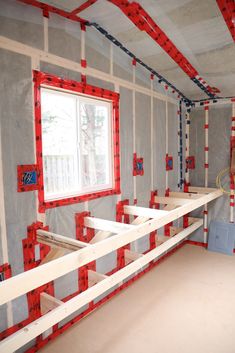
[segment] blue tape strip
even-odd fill
[[[89,23],[89,25],[95,28],[103,35],[115,45],[121,49],[123,51],[129,56],[137,62],[152,74],[156,76],[159,80],[158,81],[159,83],[163,82],[173,90],[179,94],[186,105],[187,106],[191,106],[192,103],[190,99],[189,99],[179,90],[172,84],[166,79],[161,75],[138,58],[118,41],[118,40],[106,31],[106,30],[96,23]]]
[[[180,140],[179,153],[179,157],[180,175],[180,179],[178,184],[178,188],[179,186],[182,190],[183,180],[183,130],[182,113],[182,100],[180,100],[179,105],[179,132]]]

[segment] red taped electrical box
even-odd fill
[[[135,176],[140,175],[140,176],[144,175],[143,158],[137,158],[136,152],[135,154],[134,152],[133,159],[133,176]]]
[[[38,166],[33,164],[29,165],[18,165],[17,168],[17,177],[18,183],[17,190],[18,192],[22,192],[36,190],[39,188],[38,176],[39,174]]]
[[[186,159],[186,168],[189,169],[195,169],[195,157],[193,156],[188,156]]]
[[[173,157],[168,155],[167,153],[166,158],[166,169],[167,171],[172,170],[173,170]]]

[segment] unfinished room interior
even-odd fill
[[[235,0],[0,0],[0,275],[0,353],[60,353],[235,353],[235,227],[234,223],[235,183]]]

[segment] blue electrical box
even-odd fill
[[[210,224],[208,243],[208,250],[216,252],[224,253],[225,254],[232,255],[235,247],[235,224],[231,223],[227,223],[219,221],[212,221]]]

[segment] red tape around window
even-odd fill
[[[39,212],[44,212],[46,209],[81,202],[114,194],[120,194],[120,155],[119,132],[119,94],[115,92],[105,89],[89,85],[84,82],[79,82],[62,78],[49,74],[33,70],[34,84],[35,114],[35,124],[36,146],[37,163],[39,172],[38,177],[38,184]],[[71,197],[64,199],[46,202],[44,196],[43,169],[42,146],[41,112],[41,85],[68,90],[73,92],[85,94],[92,97],[102,98],[111,102],[113,111],[113,155],[114,185],[112,189],[105,190],[84,195]]]

